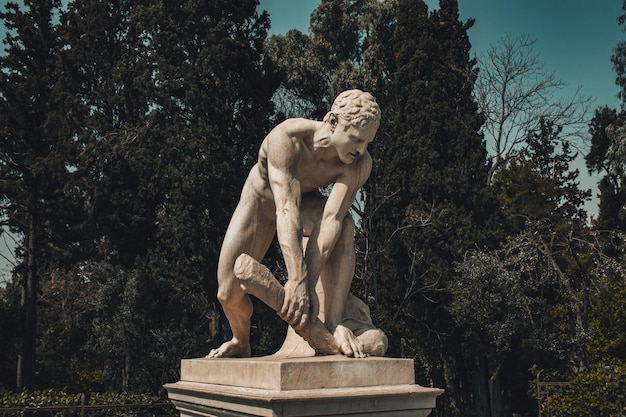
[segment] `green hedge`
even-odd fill
[[[5,392],[0,397],[0,416],[22,416],[35,414],[45,416],[80,416],[83,412],[85,416],[100,417],[126,416],[130,415],[134,417],[153,416],[178,416],[177,411],[164,399],[148,394],[137,394],[115,393],[110,392],[82,394],[69,393],[64,390],[52,389],[47,390],[25,391],[19,393]],[[124,407],[124,405],[132,405],[132,407]]]

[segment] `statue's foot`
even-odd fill
[[[384,356],[387,351],[388,347],[388,340],[386,335],[379,329],[369,329],[362,333],[357,337],[361,343],[363,347],[363,351],[366,355],[371,356],[376,356],[380,357]]]
[[[352,356],[356,358],[363,358],[368,355],[364,352],[364,347],[357,337],[353,333],[350,329],[342,325],[337,325],[333,336],[342,353],[347,356]]]
[[[245,344],[232,340],[230,340],[222,344],[219,348],[211,350],[209,354],[205,357],[210,358],[217,358],[240,357],[251,357],[251,349],[249,344]]]

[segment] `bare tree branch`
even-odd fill
[[[548,72],[533,47],[536,41],[525,34],[516,39],[507,34],[478,59],[480,69],[474,90],[475,98],[485,119],[483,131],[487,140],[491,146],[490,152],[493,159],[493,165],[487,182],[491,183],[494,173],[511,159],[516,157],[525,146],[527,134],[536,128],[541,118],[550,120],[556,125],[563,127],[563,140],[570,141],[575,148],[587,137],[587,116],[591,103],[591,98],[582,95],[579,86],[571,97],[561,97],[560,92],[568,85],[552,72]]]

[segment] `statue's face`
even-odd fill
[[[346,125],[342,120],[338,120],[331,135],[331,142],[334,146],[341,161],[345,164],[351,164],[365,153],[370,142],[372,142],[378,128],[375,123],[369,123],[363,126],[356,126]]]

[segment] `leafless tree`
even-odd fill
[[[488,179],[489,185],[496,171],[510,160],[516,157],[524,147],[527,134],[535,129],[541,119],[548,119],[556,125],[563,127],[563,139],[571,141],[574,146],[582,144],[587,132],[587,115],[592,98],[583,96],[579,86],[572,96],[563,96],[562,92],[567,84],[545,68],[545,65],[533,48],[536,41],[525,34],[515,39],[507,34],[478,59],[480,68],[475,87],[474,94],[480,109],[485,118],[483,130],[493,162]]]

